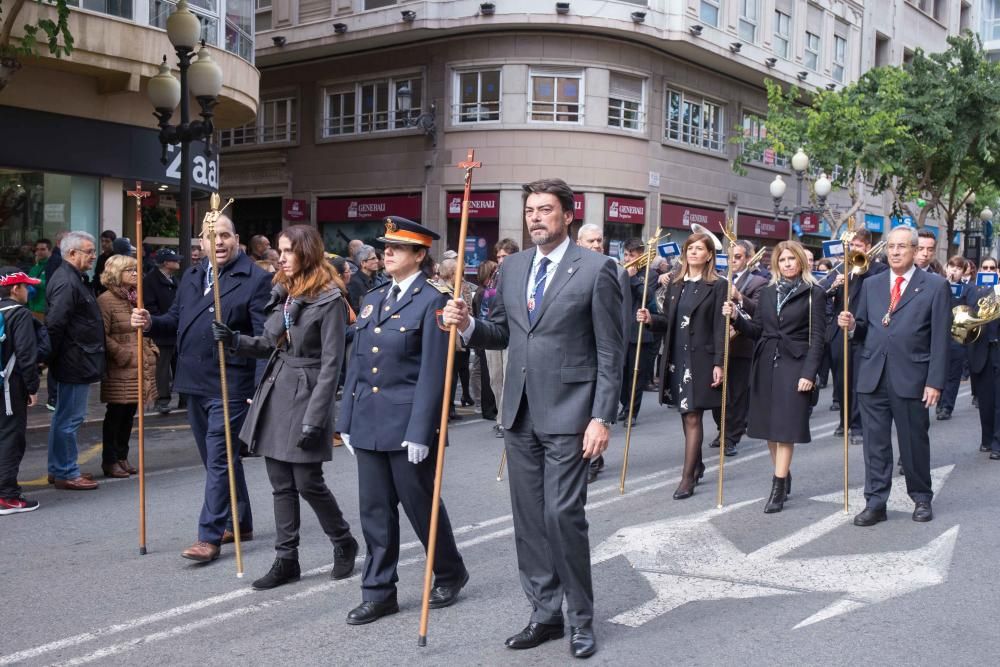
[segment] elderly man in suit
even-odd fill
[[[857,390],[864,430],[865,488],[866,508],[853,519],[856,526],[872,526],[886,519],[886,505],[890,492],[893,460],[891,437],[892,423],[896,424],[901,463],[910,497],[915,503],[913,521],[924,522],[932,520],[928,408],[937,403],[946,378],[951,317],[950,308],[951,293],[946,280],[940,276],[918,270],[914,263],[918,242],[916,229],[898,226],[886,236],[889,269],[864,282],[855,314],[845,310],[838,315],[838,323],[856,341],[862,344],[858,369]]]
[[[850,445],[861,445],[863,441],[863,426],[856,388],[858,375],[858,356],[861,346],[860,340],[854,339],[849,342],[848,359],[848,390],[849,406],[842,405],[844,356],[842,328],[831,320],[827,327],[827,337],[831,358],[831,365],[835,385],[833,396],[840,406],[840,420],[833,435],[843,437],[844,409],[848,410]],[[887,265],[877,262],[871,261],[867,270],[861,275],[850,275],[848,308],[857,316],[859,304],[859,298],[864,282],[877,275],[888,270]],[[830,272],[821,285],[825,290],[834,314],[844,310],[843,297],[844,267],[842,263],[840,270]],[[851,252],[869,253],[872,243],[871,231],[862,228],[857,230],[847,249]]]
[[[747,337],[736,335],[730,342],[729,380],[727,395],[726,456],[738,455],[737,447],[746,430],[749,408],[750,375],[755,342]],[[752,272],[748,264],[755,251],[753,243],[741,239],[729,252],[729,261],[733,271],[733,284],[730,290],[730,296],[750,319],[754,316],[761,289],[768,284],[767,279]],[[713,408],[712,413],[716,426],[720,426],[721,408]],[[718,434],[709,446],[718,448],[720,444]]]
[[[618,265],[616,268],[623,297],[622,304],[623,341],[628,341],[632,323],[635,319],[632,304],[631,275],[623,266]],[[581,226],[577,234],[577,245],[595,252],[604,255],[604,241],[603,230],[596,224],[589,223]],[[591,459],[588,475],[588,484],[596,481],[598,475],[605,467],[604,459],[601,455]],[[631,368],[626,364],[626,372]],[[627,380],[623,375],[623,384]],[[644,389],[640,385],[639,392]]]
[[[204,500],[200,516],[197,542],[181,553],[183,557],[200,562],[210,562],[218,558],[221,544],[232,541],[229,486],[220,377],[218,371],[218,347],[212,336],[211,323],[215,318],[211,265],[207,259],[203,259],[182,274],[176,297],[166,314],[153,316],[146,309],[133,309],[131,321],[133,326],[142,328],[155,338],[176,335],[177,365],[173,388],[187,399],[188,418],[206,473]],[[211,247],[207,232],[203,230],[201,240],[203,253],[214,252],[219,266],[219,283],[223,321],[230,329],[252,336],[260,335],[265,321],[265,309],[271,290],[271,275],[259,267],[239,249],[239,239],[232,221],[224,215],[217,220],[215,249]],[[231,433],[238,434],[248,409],[247,400],[253,396],[256,385],[256,359],[227,354],[226,362]],[[252,515],[241,460],[234,459],[238,511],[242,539],[252,539]]]
[[[503,417],[520,581],[533,609],[528,625],[505,642],[510,649],[527,649],[564,635],[562,604],[566,598],[571,635],[570,648],[573,656],[585,659],[596,651],[588,526],[585,513],[588,460],[602,454],[608,446],[610,428],[615,418],[624,358],[621,290],[614,261],[570,243],[568,232],[574,216],[573,191],[560,179],[547,179],[524,185],[524,218],[535,248],[513,255],[506,260],[489,320],[471,320],[466,303],[450,300],[444,311],[445,323],[457,325],[467,343],[477,348],[508,348],[508,363],[503,395]]]

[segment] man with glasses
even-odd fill
[[[908,494],[916,505],[911,519],[920,523],[933,520],[928,409],[937,404],[946,379],[951,319],[950,305],[951,293],[946,280],[939,275],[919,270],[913,261],[918,245],[917,230],[907,227],[897,227],[888,233],[886,250],[890,269],[864,282],[855,315],[846,310],[839,314],[838,323],[852,339],[861,345],[856,386],[864,431],[865,490],[866,508],[853,519],[856,526],[872,526],[887,519],[886,508],[891,488],[893,463],[892,426],[896,425],[900,459]]]
[[[63,261],[48,278],[46,288],[47,312],[46,323],[51,345],[48,381],[56,386],[58,398],[52,417],[48,441],[48,471],[56,488],[64,490],[90,490],[98,488],[98,484],[81,474],[77,461],[78,454],[77,433],[86,416],[90,384],[101,380],[105,362],[105,344],[103,319],[94,294],[87,284],[85,273],[93,267],[96,257],[94,237],[84,232],[72,231],[64,235],[59,243]]]
[[[353,274],[348,285],[348,295],[351,306],[356,313],[360,311],[362,298],[379,284],[376,278],[379,268],[379,259],[373,247],[368,245],[364,245],[354,254],[354,262],[360,269]]]
[[[969,345],[967,350],[973,394],[976,398],[980,415],[981,433],[980,452],[990,452],[989,460],[1000,460],[1000,320],[994,320],[983,327],[978,338]],[[966,302],[973,312],[977,312],[979,300],[985,298],[1000,298],[997,294],[995,286],[977,287],[973,284],[968,287],[966,294]],[[981,272],[997,274],[998,269],[997,260],[991,257],[982,259]]]

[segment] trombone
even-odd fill
[[[842,269],[846,263],[850,270],[850,274],[855,277],[862,275],[867,271],[875,257],[882,253],[886,246],[886,241],[882,240],[870,248],[867,252],[855,251],[847,251],[846,255],[844,260],[834,266],[829,273],[832,274]],[[827,294],[834,292],[836,288],[829,288]]]

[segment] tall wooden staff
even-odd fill
[[[457,324],[449,326],[449,341],[440,420],[435,477],[433,492],[421,610],[418,646],[422,647],[426,646],[429,611],[429,599],[431,593],[439,516],[440,497],[449,417],[449,407],[454,369],[454,360],[458,333]],[[469,149],[466,160],[457,166],[465,171],[464,192],[462,206],[458,245],[457,269],[454,284],[453,299],[457,300],[462,298],[462,286],[465,262],[465,244],[468,225],[472,177],[473,169],[481,167],[481,162],[475,162],[474,150]]]
[[[237,570],[237,577],[242,578],[244,573],[242,560],[241,535],[236,489],[236,483],[231,432],[225,357],[225,343],[219,340],[218,348],[221,395],[222,400],[231,510]],[[222,313],[220,291],[218,262],[215,251],[216,241],[216,223],[221,214],[235,200],[229,199],[225,207],[219,208],[221,199],[218,193],[212,193],[210,201],[211,210],[205,215],[203,223],[209,235],[209,252],[212,274],[212,285],[214,300],[215,320],[222,324]]]
[[[624,494],[628,463],[632,425],[641,351],[644,322],[639,322],[637,343],[635,355],[628,416],[626,424],[626,436],[623,463],[620,481],[620,495]],[[653,259],[656,257],[658,243],[663,237],[662,229],[658,229],[655,235],[647,241],[647,246],[644,252],[643,260],[645,264],[645,270],[642,301],[639,308],[645,308],[647,303],[650,272]],[[626,346],[629,341],[625,341]]]
[[[843,429],[843,473],[844,489],[843,494],[845,514],[849,513],[848,482],[849,447],[849,423],[850,417],[849,388],[849,340],[848,331],[846,327],[842,331],[843,355],[843,376],[842,399]],[[848,244],[852,241],[855,234],[855,220],[852,215],[847,222],[848,228],[843,237],[844,251],[844,261],[842,265],[842,270],[844,278],[843,287],[843,311],[849,310],[849,284],[852,271],[849,265],[848,259],[849,251]]]
[[[137,331],[138,427],[139,512],[139,553],[144,556],[147,552],[146,541],[145,471],[144,458],[144,361],[143,354],[144,340],[142,329],[138,327]],[[143,288],[143,243],[142,220],[142,200],[150,195],[150,191],[143,191],[141,181],[136,181],[135,190],[126,192],[128,196],[135,198],[135,230],[137,254],[137,299],[136,308],[144,309]]]
[[[726,440],[727,394],[730,345],[730,337],[731,315],[727,313],[724,317],[723,370],[719,427],[719,440],[720,446],[717,497],[717,507],[721,509],[723,505],[724,475]],[[731,249],[737,242],[735,222],[729,217],[722,230],[724,235],[729,242],[729,246],[727,250],[727,300],[729,300],[733,282],[733,271],[731,263],[728,258],[731,254]]]

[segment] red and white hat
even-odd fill
[[[21,271],[0,275],[0,287],[10,287],[18,284],[37,285],[41,282],[39,279],[33,278],[22,271]]]

